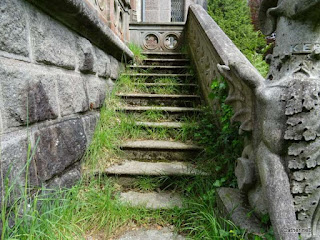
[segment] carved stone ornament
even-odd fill
[[[106,3],[106,0],[95,0],[96,3],[99,7],[101,11],[104,11]]]
[[[159,38],[156,34],[152,33],[149,33],[145,35],[143,42],[144,47],[149,50],[154,50],[158,48],[159,46]]]
[[[173,33],[169,33],[164,36],[163,45],[165,48],[169,50],[173,50],[177,48],[179,43],[179,36],[177,34]]]
[[[218,65],[219,71],[226,78],[230,90],[227,102],[234,108],[235,113],[234,120],[241,122],[241,131],[249,132],[249,143],[244,152],[243,156],[239,158],[236,173],[240,189],[258,217],[268,212],[277,240],[295,240],[299,238],[313,240],[320,239],[320,72],[320,0],[263,0],[260,12],[260,25],[266,35],[276,31],[277,37],[268,77],[264,79],[260,74],[246,63],[232,60],[226,65]]]

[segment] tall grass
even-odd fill
[[[141,47],[133,43],[129,43],[129,49],[133,52],[134,56],[134,62],[138,64],[142,64],[143,60],[147,59],[146,58],[146,56],[142,53],[143,51]]]

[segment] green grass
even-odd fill
[[[134,56],[134,62],[138,64],[138,65],[142,63],[146,58],[146,56],[142,54],[143,51],[141,47],[133,43],[129,43],[128,48],[129,46],[129,49],[133,52]]]

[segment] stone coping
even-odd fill
[[[64,24],[89,40],[97,46],[120,61],[130,60],[133,59],[133,54],[125,44],[112,31],[108,26],[107,22],[101,17],[99,15],[95,9],[89,4],[88,0],[26,0],[29,2],[37,6],[54,18],[64,23]]]

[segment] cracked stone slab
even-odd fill
[[[115,240],[182,240],[186,239],[186,238],[173,232],[168,228],[164,228],[160,230],[152,229],[142,229],[130,231]]]
[[[153,149],[172,150],[191,150],[198,151],[203,150],[203,148],[199,146],[190,144],[187,144],[180,142],[164,141],[154,140],[144,140],[140,141],[128,141],[121,146],[122,149]]]
[[[196,169],[190,164],[185,163],[181,162],[169,162],[171,163],[163,162],[157,162],[155,163],[151,162],[129,161],[127,160],[121,163],[110,167],[105,170],[106,174],[125,175],[137,175],[160,176],[164,175],[169,176],[171,175],[176,176],[182,176],[180,175],[188,176],[203,175],[204,173]]]
[[[164,192],[160,193],[153,192],[147,193],[133,192],[135,191],[128,191],[130,192],[120,193],[120,201],[124,203],[124,204],[128,204],[135,207],[145,207],[149,209],[168,209],[176,207],[182,208],[182,200],[179,194],[175,193],[168,193]]]

